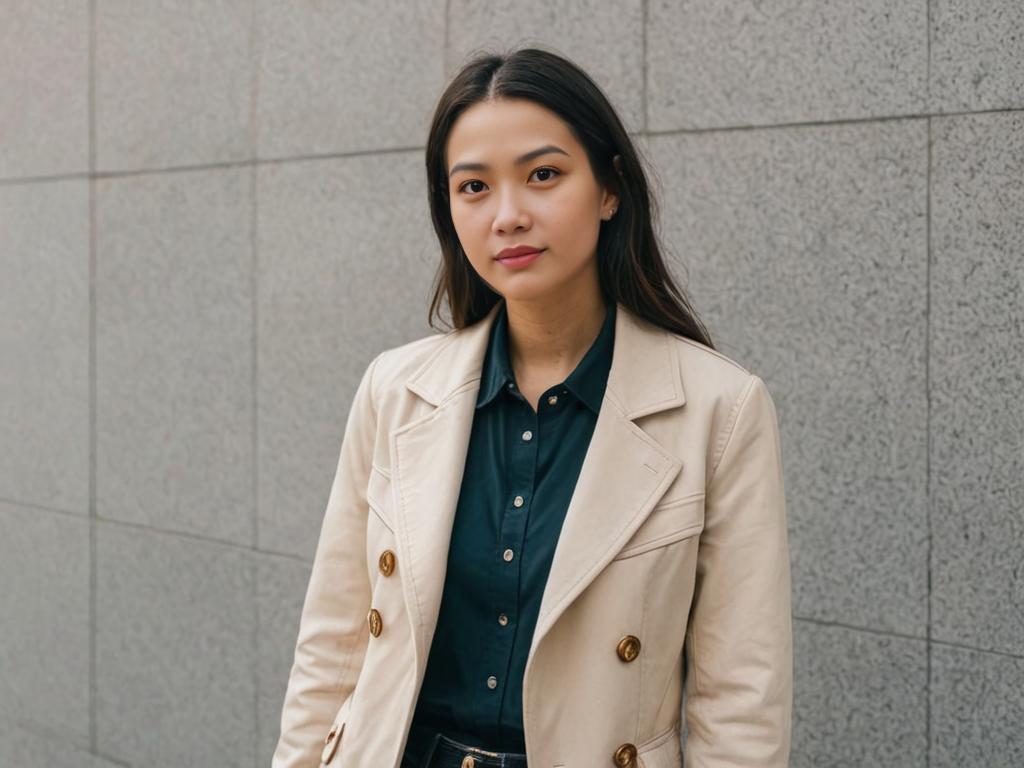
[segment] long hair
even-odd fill
[[[430,325],[447,297],[454,329],[460,329],[479,321],[502,298],[481,279],[466,258],[451,218],[446,153],[449,132],[462,112],[478,102],[505,98],[530,100],[559,115],[585,150],[597,181],[613,188],[619,198],[617,215],[601,224],[596,253],[601,290],[605,301],[617,301],[638,316],[658,326],[714,348],[709,334],[665,265],[652,225],[658,213],[637,151],[621,121],[599,86],[576,64],[557,54],[530,46],[502,54],[483,53],[475,57],[458,72],[444,90],[433,116],[425,153],[430,213],[442,254],[428,316]]]

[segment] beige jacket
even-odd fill
[[[647,323],[618,304],[612,364],[601,409],[557,545],[541,605],[523,681],[523,718],[530,768],[681,767],[681,714],[686,718],[686,768],[781,768],[789,763],[792,698],[791,586],[780,440],[774,403],[762,379],[716,351]],[[400,763],[439,612],[451,532],[494,307],[485,319],[466,329],[432,335],[380,353],[369,365],[353,398],[305,598],[272,768],[397,768]]]

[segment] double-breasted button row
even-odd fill
[[[374,637],[378,637],[381,633],[383,628],[382,616],[376,608],[371,608],[367,616],[370,632]]]
[[[641,646],[640,640],[635,635],[627,635],[619,641],[617,648],[617,653],[620,659],[625,662],[631,662],[636,659],[640,652]]]
[[[393,551],[389,549],[385,549],[380,555],[378,561],[378,566],[381,573],[386,577],[391,575],[394,571],[396,563],[396,557]],[[379,637],[383,629],[383,622],[380,612],[375,608],[371,608],[367,615],[367,620],[370,632],[375,637]]]
[[[380,572],[385,576],[390,576],[394,571],[396,560],[394,552],[389,549],[386,549],[380,554],[378,562]]]
[[[640,639],[631,634],[623,637],[619,642],[616,649],[618,657],[624,662],[631,662],[637,658],[640,652],[641,646]],[[633,743],[624,743],[617,748],[612,757],[614,765],[620,768],[636,768],[637,748]]]
[[[635,745],[631,743],[624,743],[617,748],[613,755],[613,764],[619,768],[636,768],[637,749]]]

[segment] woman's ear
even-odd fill
[[[611,215],[613,215],[621,200],[621,192],[620,185],[616,179],[612,179],[606,186],[606,194],[611,196],[612,200]],[[617,176],[623,176],[621,156],[617,154],[613,158],[613,165]]]

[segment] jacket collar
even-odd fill
[[[616,306],[613,301],[605,304],[605,317],[596,337],[582,358],[563,382],[565,388],[571,392],[595,414],[599,413],[612,357]],[[501,306],[492,325],[481,377],[481,386],[476,405],[477,410],[489,404],[507,385],[515,383],[515,376],[512,370],[509,351],[507,305],[502,299]]]
[[[617,404],[626,418],[632,420],[658,411],[683,405],[685,400],[679,363],[671,332],[651,324],[631,312],[620,303],[616,302],[614,316],[614,341],[611,365],[604,394]],[[450,332],[438,351],[421,365],[406,382],[407,388],[437,407],[463,388],[482,382],[483,367],[492,330],[504,308],[504,299],[499,299],[486,315],[473,325]]]

